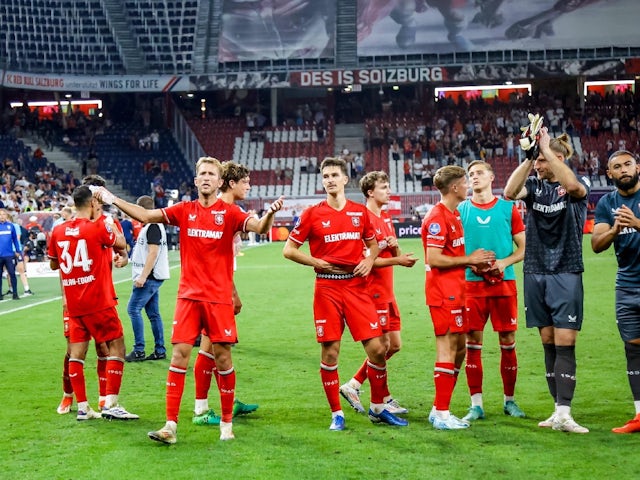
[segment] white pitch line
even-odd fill
[[[20,306],[9,310],[0,312],[0,316],[6,315],[12,313],[18,312],[26,309],[45,304],[60,300],[62,299],[61,295],[44,300],[35,303],[31,303],[27,305]],[[125,279],[114,281],[114,285],[119,284],[125,282],[131,282],[131,278],[125,278]],[[10,302],[14,301],[11,298],[6,300],[0,301],[0,303]],[[178,264],[170,267],[170,269],[175,269],[181,266]]]

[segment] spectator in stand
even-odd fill
[[[408,182],[413,180],[412,169],[412,164],[411,159],[407,158],[405,158],[403,165],[403,169],[405,182]]]
[[[412,179],[421,181],[422,179],[422,175],[424,167],[421,159],[419,160],[414,160],[413,163],[412,167],[413,171]]]
[[[150,134],[150,138],[153,152],[154,151],[159,151],[160,147],[160,136],[157,130],[155,130]]]
[[[401,153],[399,145],[397,141],[398,140],[394,140],[392,144],[390,149],[391,155],[392,160],[397,161],[399,161],[401,157]]]
[[[299,162],[300,168],[300,172],[303,173],[309,173],[308,171],[309,165],[309,161],[308,157],[304,156],[301,156]]]
[[[515,158],[515,139],[513,133],[509,133],[507,136],[506,140],[507,154],[507,159],[512,160]]]
[[[157,177],[154,181],[154,185],[153,190],[154,196],[155,208],[163,208],[166,206],[165,201],[165,190],[164,190],[162,178]]]
[[[360,152],[358,152],[355,157],[353,163],[354,161],[355,172],[356,176],[355,177],[356,179],[360,179],[364,173],[365,169],[365,162],[363,154]]]

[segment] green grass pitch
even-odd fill
[[[61,367],[64,350],[58,280],[33,278],[30,283],[36,296],[0,303],[0,383],[0,424],[3,430],[0,452],[0,477],[8,479],[222,478],[245,479],[438,479],[638,478],[638,435],[614,435],[609,430],[626,422],[634,412],[626,376],[623,346],[616,329],[613,306],[614,296],[615,258],[611,250],[595,257],[585,236],[585,322],[577,343],[578,379],[573,408],[574,419],[592,430],[588,435],[568,434],[537,428],[537,422],[549,416],[553,408],[543,375],[543,355],[537,331],[525,329],[522,310],[517,340],[520,368],[515,397],[527,414],[527,419],[514,419],[503,415],[497,336],[487,327],[483,359],[485,372],[484,397],[486,418],[465,431],[436,432],[426,420],[434,394],[432,375],[435,341],[424,301],[424,269],[421,261],[412,269],[396,268],[396,293],[403,320],[403,350],[389,361],[389,384],[396,398],[410,409],[407,429],[373,425],[365,416],[356,414],[343,402],[348,430],[341,432],[329,432],[330,415],[319,377],[319,347],[316,343],[311,313],[313,270],[285,260],[281,255],[282,243],[246,249],[238,261],[236,282],[245,307],[237,319],[241,342],[233,349],[238,399],[261,404],[258,412],[234,421],[235,441],[219,442],[217,427],[196,427],[190,422],[193,405],[193,375],[189,373],[183,398],[177,444],[169,447],[149,441],[145,433],[164,424],[164,391],[168,360],[126,365],[120,403],[142,418],[129,422],[106,421],[76,422],[74,414],[60,416],[54,411],[61,397]],[[178,281],[177,252],[172,252],[172,278],[161,288],[161,309],[168,339]],[[345,334],[340,361],[340,381],[347,381],[363,360],[363,349]],[[125,308],[131,287],[129,268],[114,272],[129,352],[133,336]],[[463,372],[453,395],[452,411],[462,417],[470,403]],[[98,403],[94,356],[90,347],[86,368],[89,399],[94,406]],[[404,240],[400,247],[423,258],[420,240]],[[219,411],[217,391],[210,396],[211,405]],[[153,345],[147,321],[146,345]],[[367,399],[369,391],[365,384],[362,398]]]

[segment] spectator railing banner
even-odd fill
[[[634,75],[640,72],[640,58],[612,60],[564,60],[541,62],[516,62],[505,64],[470,64],[450,66],[392,67],[380,68],[294,71],[288,73],[246,72],[223,74],[172,76],[156,75],[134,76],[110,76],[98,77],[66,74],[62,75],[37,74],[0,70],[0,86],[32,90],[66,92],[70,90],[95,93],[106,92],[189,92],[240,89],[264,89],[298,87],[337,87],[351,85],[374,85],[429,84],[440,86],[455,82],[478,82],[541,78],[557,76],[578,76],[604,78]]]
[[[418,0],[407,2],[400,2],[393,0],[358,0],[357,25],[358,44],[357,51],[359,56],[393,55],[423,53],[445,53],[469,51],[513,50],[532,50],[638,46],[637,22],[640,17],[640,2],[636,0],[539,0],[535,1],[523,0]]]
[[[335,56],[335,34],[336,0],[279,0],[275,2],[248,2],[244,0],[223,0],[221,30],[219,41],[219,62],[255,60],[330,58]]]
[[[182,77],[165,75],[133,75],[111,76],[66,75],[30,73],[0,70],[0,85],[10,88],[29,89],[45,91],[53,91],[66,92],[70,91],[93,92],[160,92],[172,90],[176,83]]]

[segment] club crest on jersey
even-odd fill
[[[316,328],[317,332],[317,336],[319,337],[323,337],[324,335],[324,327],[322,325],[318,325]]]
[[[456,326],[460,328],[461,327],[463,326],[463,317],[460,315],[456,315],[455,318],[455,322]]]
[[[562,186],[558,186],[557,188],[557,192],[558,196],[562,197],[563,196],[567,194],[566,189]]]
[[[351,218],[353,226],[358,227],[360,226],[360,218],[358,217],[353,217]]]
[[[441,226],[437,223],[431,223],[428,228],[428,231],[430,235],[438,235],[441,231]]]
[[[224,216],[221,214],[216,214],[214,218],[214,221],[216,225],[223,225],[224,221]]]

